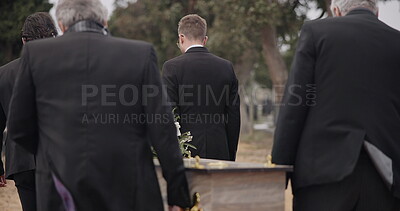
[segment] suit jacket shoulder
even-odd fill
[[[18,58],[0,67],[0,76],[1,80],[8,79],[10,78],[6,78],[10,76],[9,73],[18,69],[18,67],[20,59]],[[13,79],[12,77],[11,79]]]
[[[395,34],[400,35],[400,31],[394,29],[378,19],[376,15],[371,12],[364,9],[356,9],[349,12],[346,16],[338,17],[329,17],[329,18],[306,21],[302,28],[308,28],[312,31],[317,34],[324,34],[334,36],[340,35],[338,29],[341,33],[346,35],[353,30],[363,29],[376,29],[383,30],[380,32],[387,32]],[[371,33],[375,32],[372,30]]]
[[[233,65],[230,61],[215,55],[210,52],[205,48],[200,51],[192,52],[188,52],[193,49],[191,49],[187,52],[181,55],[171,59],[165,62],[163,66],[163,74],[177,74],[176,70],[177,71],[184,71],[185,68],[181,68],[184,64],[189,63],[199,58],[200,58],[200,54],[204,55],[203,59],[209,61],[207,65],[210,66],[216,65],[225,67],[220,69],[223,71],[229,70],[233,75],[235,79],[236,77],[233,69]]]
[[[0,68],[0,100],[1,106],[2,106],[5,113],[7,113],[8,109],[8,106],[11,96],[12,89],[15,81],[18,69],[20,59],[18,58],[5,65],[1,67]]]
[[[133,45],[136,48],[133,50],[138,51],[142,50],[147,47],[148,49],[152,48],[152,44],[144,41],[137,40],[133,40],[122,38],[110,36],[105,36],[101,34],[94,33],[78,32],[72,32],[59,37],[42,39],[29,42],[25,45],[25,48],[33,48],[37,49],[44,48],[48,50],[47,46],[55,45],[59,45],[63,43],[70,44],[70,40],[77,39],[76,44],[82,41],[82,37],[86,36],[88,39],[96,41],[96,40],[100,39],[104,42],[109,42],[116,46],[112,46],[119,49],[121,48],[126,49],[132,48]]]
[[[111,41],[127,45],[129,47],[133,45],[133,46],[137,46],[145,48],[152,48],[153,46],[152,44],[144,41],[138,40],[132,40],[118,37],[108,36],[108,37]]]

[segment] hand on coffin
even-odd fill
[[[0,178],[0,187],[6,187],[7,181],[6,183],[5,175],[1,175]]]

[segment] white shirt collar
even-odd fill
[[[192,45],[188,47],[185,51],[186,53],[190,48],[197,47],[203,47],[205,46],[198,44],[194,44],[196,45]]]

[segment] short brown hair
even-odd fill
[[[185,16],[179,21],[178,28],[178,32],[179,34],[183,34],[188,37],[189,40],[203,40],[206,35],[207,31],[207,24],[205,19],[196,14],[190,14]]]
[[[25,41],[29,41],[39,39],[51,37],[53,37],[57,35],[57,30],[50,15],[46,12],[37,12],[27,17],[22,28],[21,36]]]

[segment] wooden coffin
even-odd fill
[[[250,163],[244,163],[204,159],[197,160],[192,158],[190,159],[184,159],[189,186],[190,191],[193,196],[196,192],[200,194],[200,207],[205,211],[265,211],[284,211],[286,179],[286,172],[293,171],[291,166],[270,165]],[[166,197],[166,183],[162,176],[160,167],[157,160],[155,160],[156,168],[163,198],[165,210],[167,210]]]

